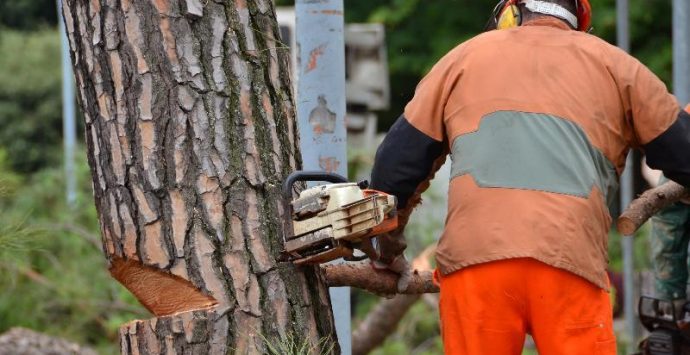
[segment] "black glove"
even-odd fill
[[[404,292],[407,288],[411,279],[412,271],[410,264],[404,257],[403,253],[407,245],[402,230],[398,230],[380,235],[376,237],[375,246],[378,256],[378,260],[372,260],[372,268],[379,270],[389,270],[399,275],[397,289],[399,293]]]
[[[384,264],[391,264],[395,258],[402,255],[407,246],[402,229],[396,229],[396,230],[386,233],[377,236],[374,243],[379,258],[376,260]]]

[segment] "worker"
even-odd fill
[[[651,218],[652,226],[650,237],[651,241],[652,261],[654,272],[656,298],[672,301],[673,307],[677,319],[682,319],[683,306],[687,301],[686,289],[688,282],[688,247],[690,240],[690,198],[685,198],[663,209]],[[642,165],[642,175],[652,188],[669,180],[657,170],[651,170],[643,160]],[[686,112],[690,112],[690,104],[684,108]]]
[[[588,33],[591,14],[589,0],[501,0],[490,18],[489,30],[455,47],[435,64],[418,85],[414,96],[377,150],[370,187],[398,196],[400,229],[378,241],[382,257],[377,266],[399,271],[404,263],[402,229],[436,170],[450,153],[452,159],[447,219],[436,253],[437,276],[440,287],[441,330],[446,354],[521,354],[526,332],[534,338],[539,354],[616,354],[609,293],[607,239],[611,218],[606,204],[614,199],[629,148],[644,149],[648,164],[685,186],[690,186],[690,117],[649,69],[621,50]]]
[[[676,319],[682,319],[683,307],[687,301],[686,289],[688,282],[688,247],[690,240],[690,199],[684,199],[665,208],[652,217],[651,243],[652,251],[652,262],[654,271],[656,298],[672,301]],[[660,183],[668,181],[663,177]]]

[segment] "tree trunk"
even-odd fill
[[[338,352],[328,293],[319,268],[299,268],[275,261],[282,245],[282,223],[285,213],[279,188],[284,177],[301,165],[288,69],[288,52],[280,41],[272,0],[90,0],[63,0],[63,11],[86,128],[85,134],[104,251],[111,273],[158,318],[130,323],[121,329],[122,353],[269,353],[279,344],[307,345],[316,352]]]

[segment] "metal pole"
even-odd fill
[[[630,235],[621,237],[623,259],[624,313],[628,341],[627,345],[628,349],[627,353],[632,353],[638,337],[637,320],[635,309],[636,303],[635,296],[634,261],[634,251],[633,236]],[[633,176],[632,172],[633,166],[633,155],[631,151],[626,158],[626,168],[621,178],[621,209],[629,205],[632,200],[633,190]]]
[[[61,0],[57,0],[58,19],[61,42],[62,87],[62,99],[63,133],[64,161],[66,188],[66,200],[69,207],[73,208],[76,202],[76,183],[74,154],[76,143],[75,94],[73,84],[73,75],[69,52],[69,47],[62,15],[62,7]]]
[[[632,353],[638,336],[635,309],[634,293],[635,288],[633,254],[633,249],[634,245],[632,236],[623,236],[621,239],[623,256],[624,314],[627,333],[627,353]],[[630,47],[629,30],[629,13],[628,0],[617,0],[616,4],[617,16],[617,44],[624,51],[629,52]],[[632,153],[629,153],[626,162],[626,167],[621,178],[621,182],[620,201],[622,209],[629,205],[632,200],[633,192],[633,164]]]
[[[673,0],[673,83],[675,95],[683,106],[690,103],[690,24],[689,22],[690,2],[687,0]]]
[[[346,135],[345,118],[346,107],[345,92],[345,70],[343,0],[296,0],[295,4],[296,24],[296,46],[298,53],[297,112],[304,169],[330,171],[347,177]],[[342,354],[351,355],[350,288],[329,288],[335,318],[336,330]]]

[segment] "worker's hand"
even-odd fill
[[[683,198],[680,200],[682,203],[690,205],[690,197],[687,197]]]
[[[404,257],[403,253],[407,245],[402,230],[404,229],[400,228],[399,229],[376,236],[372,241],[378,257],[372,261],[372,268],[379,270],[389,270],[399,275],[397,287],[398,292],[402,292],[408,288],[412,273],[410,265]]]
[[[413,271],[409,263],[403,255],[398,255],[389,263],[385,263],[381,261],[372,261],[371,263],[373,268],[377,270],[388,270],[393,272],[399,275],[398,277],[397,288],[398,293],[402,293],[408,288],[412,275]]]
[[[407,245],[401,228],[396,230],[376,236],[373,241],[378,257],[376,260],[384,264],[391,264],[395,258],[402,255]]]

